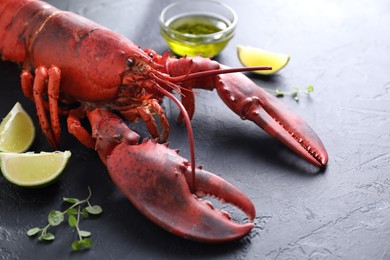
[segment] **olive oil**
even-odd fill
[[[187,55],[192,56],[200,55],[204,57],[212,57],[218,54],[226,45],[233,35],[232,33],[226,35],[224,33],[229,26],[230,22],[217,16],[201,14],[189,14],[191,15],[178,16],[171,18],[166,24],[168,28],[166,31],[162,30],[162,35],[166,40],[171,50],[181,56]]]
[[[205,15],[192,15],[190,16],[185,16],[177,18],[170,23],[169,26],[172,29],[182,33],[197,35],[202,35],[215,33],[224,30],[229,26],[225,22],[220,19],[216,17]]]

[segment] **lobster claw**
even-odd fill
[[[105,110],[95,109],[87,113],[91,126],[96,149],[100,157],[105,164],[112,179],[116,185],[141,213],[157,224],[174,234],[190,239],[202,242],[217,243],[238,239],[248,234],[254,226],[252,222],[256,214],[254,206],[247,196],[231,184],[217,176],[200,168],[195,169],[195,185],[192,181],[192,168],[189,162],[179,155],[177,151],[169,149],[167,143],[161,145],[155,140],[145,140],[138,145],[139,135],[132,131],[117,115]],[[213,208],[210,203],[198,199],[194,193],[199,196],[209,195],[231,204],[242,210],[247,216],[249,223],[240,224],[232,221],[227,213]],[[195,192],[191,192],[190,187],[195,187]]]
[[[307,161],[317,166],[322,167],[326,165],[328,161],[328,155],[324,146],[320,139],[311,127],[300,117],[294,113],[275,97],[268,93],[243,74],[239,73],[227,74],[219,75],[220,79],[219,83],[216,88],[219,95],[226,105],[243,119],[251,120],[269,134],[280,141]]]
[[[199,88],[206,89],[211,91],[216,89],[220,97],[229,108],[243,119],[247,119],[252,121],[273,137],[277,139],[293,151],[312,164],[321,167],[325,166],[328,161],[328,155],[325,148],[320,139],[311,127],[300,117],[289,109],[275,97],[265,91],[242,73],[231,73],[233,72],[253,70],[255,68],[232,68],[204,58],[198,57],[191,58],[185,57],[178,59],[170,58],[166,61],[167,57],[155,58],[156,62],[161,62],[167,65],[166,71],[172,76],[179,76],[186,75],[183,80],[183,103],[187,110],[190,117],[194,114],[194,95],[187,89]],[[192,74],[187,74],[189,70]]]
[[[238,239],[246,235],[254,227],[253,223],[240,224],[232,221],[225,212],[213,208],[210,203],[199,200],[191,191],[191,171],[189,163],[175,151],[168,148],[166,144],[159,144],[154,140],[144,140],[140,145],[129,145],[122,143],[115,147],[107,159],[108,170],[113,181],[138,210],[155,223],[172,233],[179,236],[200,242],[217,243]],[[197,167],[196,172],[195,194],[214,196],[241,209],[247,216],[249,221],[253,221],[255,214],[255,209],[253,204],[244,194],[231,184],[217,176]]]

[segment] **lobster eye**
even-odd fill
[[[153,59],[154,57],[153,53],[151,51],[149,54],[149,57]]]
[[[128,67],[132,67],[134,65],[134,61],[130,58],[127,58],[126,61],[126,66]]]

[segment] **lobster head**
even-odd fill
[[[149,80],[153,75],[160,74],[156,69],[162,66],[155,63],[151,57],[136,45],[129,40],[103,28],[100,28],[90,32],[89,35],[82,39],[80,38],[78,44],[72,52],[66,53],[66,50],[60,51],[67,54],[62,56],[62,60],[51,62],[54,64],[59,64],[64,76],[62,80],[63,85],[65,85],[67,94],[81,100],[93,102],[97,102],[111,100],[116,100],[124,96],[128,97],[132,97],[128,90],[132,87],[138,87],[132,89],[143,89],[148,88],[153,89],[154,83]],[[75,64],[75,60],[79,62]],[[80,89],[84,90],[82,93]]]

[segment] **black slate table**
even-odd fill
[[[298,102],[288,95],[281,100],[309,123],[322,139],[329,153],[330,160],[326,169],[321,171],[303,161],[278,142],[249,122],[242,121],[221,102],[216,93],[199,91],[193,123],[196,142],[197,162],[240,188],[251,198],[258,210],[254,230],[242,240],[224,245],[209,245],[192,242],[173,236],[152,223],[137,211],[115,187],[94,151],[86,149],[64,130],[59,150],[72,150],[72,159],[58,182],[43,189],[26,189],[14,186],[0,176],[0,256],[4,259],[159,259],[163,258],[236,259],[390,259],[390,44],[390,5],[385,0],[369,1],[336,0],[326,1],[244,1],[222,0],[237,10],[239,21],[236,36],[216,60],[230,66],[240,66],[235,49],[237,44],[249,45],[291,55],[291,61],[284,70],[272,77],[251,77],[262,87],[287,91],[294,87],[314,86],[315,90],[309,97],[302,93]],[[171,1],[99,0],[88,1],[72,0],[49,0],[57,7],[79,13],[127,37],[144,48],[151,48],[161,53],[168,49],[159,33],[158,14]],[[45,225],[46,216],[51,209],[60,209],[62,197],[86,197],[88,185],[93,190],[92,202],[101,205],[105,211],[102,216],[84,221],[83,228],[92,231],[93,248],[83,252],[72,252],[70,245],[77,235],[64,225],[54,229],[57,239],[50,244],[40,243],[26,236],[28,228]],[[24,97],[20,88],[18,66],[8,62],[0,62],[0,116],[4,117],[16,102],[21,102],[38,126],[33,103]],[[175,105],[166,100],[165,105],[171,126],[171,147],[180,148],[183,156],[188,157],[187,135],[184,127],[175,123],[177,112]],[[31,151],[52,151],[39,129]]]

